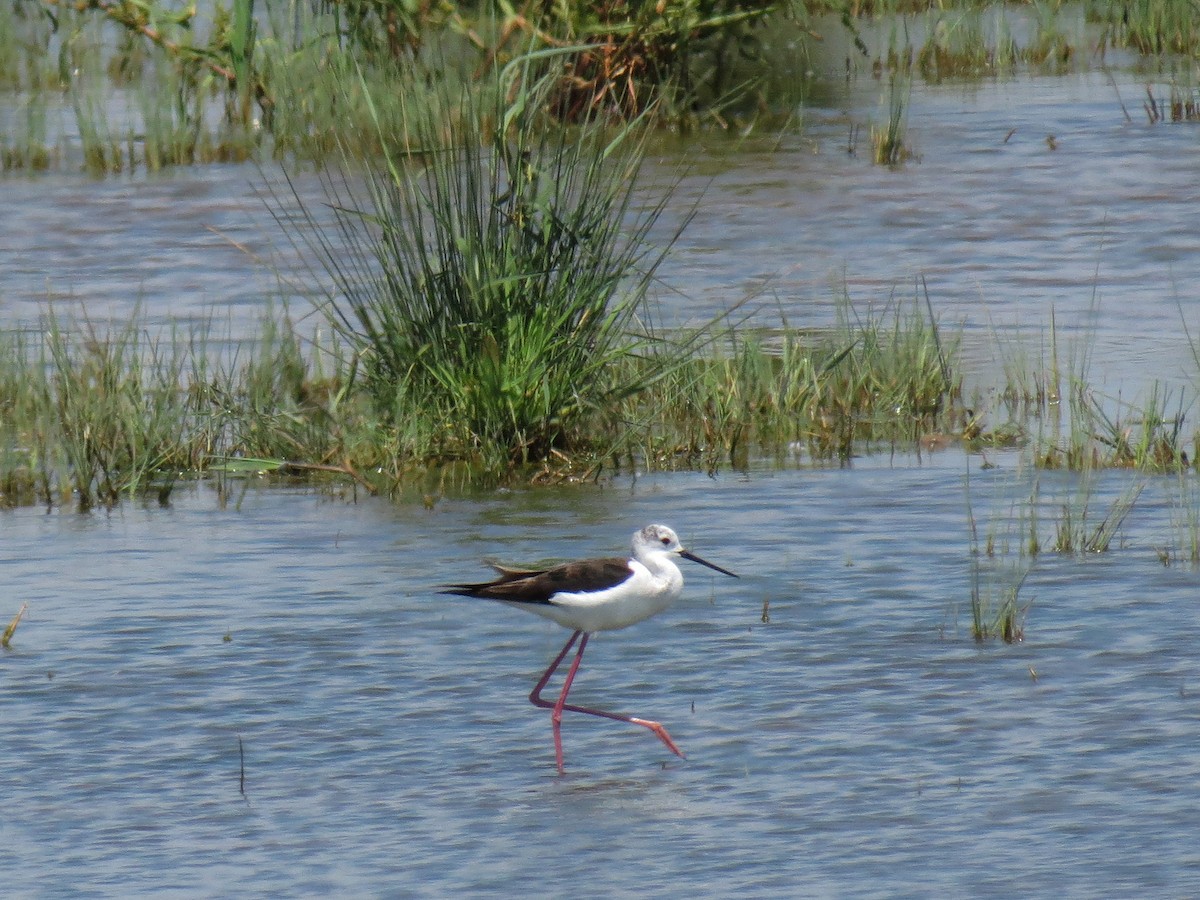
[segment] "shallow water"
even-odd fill
[[[861,87],[849,96],[846,109],[809,110],[804,135],[784,141],[779,152],[731,153],[706,188],[704,203],[673,262],[688,273],[688,311],[703,316],[735,298],[765,291],[755,304],[764,322],[783,314],[792,325],[829,322],[843,290],[862,308],[924,300],[926,285],[935,312],[947,326],[962,322],[973,359],[985,364],[999,343],[1028,346],[1035,361],[1054,312],[1062,346],[1091,348],[1090,376],[1100,386],[1137,389],[1157,378],[1179,383],[1197,370],[1182,323],[1196,333],[1194,285],[1200,278],[1194,219],[1200,150],[1193,125],[1148,126],[1139,107],[1146,86],[1126,79],[1119,94],[1139,119],[1126,123],[1116,91],[1101,72],[1074,76],[998,82],[913,86],[908,136],[920,158],[896,170],[870,165],[865,125],[855,157],[845,153],[851,124],[882,118],[883,85]]]
[[[559,896],[569,887],[593,895],[906,895],[1181,896],[1200,889],[1200,853],[1194,817],[1200,795],[1197,573],[1157,563],[1164,498],[1150,498],[1105,558],[1040,557],[1021,594],[1031,605],[1024,644],[976,646],[967,633],[970,572],[961,456],[949,453],[913,466],[623,479],[601,488],[508,492],[425,507],[333,500],[285,490],[250,492],[239,510],[220,508],[207,488],[182,494],[168,510],[130,505],[107,516],[15,510],[0,517],[6,614],[24,600],[31,608],[0,664],[3,692],[0,844],[8,892],[23,894],[475,894]],[[434,595],[434,584],[485,574],[480,557],[522,562],[621,551],[633,529],[654,519],[674,523],[695,550],[743,574],[737,582],[689,565],[685,599],[663,616],[591,643],[573,698],[661,719],[689,757],[678,761],[642,729],[568,715],[564,728],[567,776],[556,776],[548,715],[526,703],[527,690],[567,636],[558,626],[505,607]],[[1019,479],[1004,467],[972,474],[972,502],[982,523],[1002,515]],[[239,791],[239,738],[244,749],[245,795]]]
[[[424,506],[258,489],[224,510],[208,487],[177,491],[169,509],[130,503],[111,513],[0,512],[0,621],[28,600],[29,614],[0,660],[0,863],[11,895],[430,895],[593,895],[1182,896],[1200,892],[1200,783],[1197,571],[1158,563],[1157,550],[1187,539],[1176,481],[1152,480],[1108,555],[1038,558],[1020,594],[1031,603],[1024,644],[977,646],[969,637],[968,461],[952,451],[923,459],[872,457],[849,468],[623,478],[605,486],[488,493]],[[672,214],[704,198],[663,274],[660,314],[666,323],[701,322],[754,293],[752,323],[832,324],[843,285],[860,306],[907,302],[921,276],[944,323],[963,322],[969,376],[986,384],[1005,354],[1043,354],[1051,308],[1062,340],[1091,349],[1091,383],[1130,396],[1152,381],[1189,382],[1196,368],[1180,320],[1191,315],[1200,264],[1194,241],[1199,147],[1194,125],[1147,125],[1138,118],[1143,77],[1113,71],[1130,123],[1106,74],[913,87],[910,131],[918,159],[894,171],[869,165],[866,125],[881,118],[881,86],[864,78],[804,112],[804,133],[736,142],[707,134],[685,149],[692,165]],[[218,338],[248,339],[272,296],[303,302],[311,276],[279,281],[299,263],[261,201],[264,174],[249,166],[216,166],[100,181],[63,173],[0,183],[0,326],[31,325],[49,301],[78,303],[99,322],[141,310],[150,327],[211,322]],[[691,566],[685,599],[669,614],[591,644],[574,695],[579,701],[661,718],[689,757],[678,761],[641,728],[567,718],[567,777],[556,776],[548,718],[524,698],[567,635],[553,625],[506,608],[435,596],[432,585],[484,575],[483,556],[516,563],[620,552],[637,526],[668,521],[699,553],[744,575],[736,582]],[[970,459],[970,500],[981,529],[1017,545],[1022,527],[1006,520],[1031,492],[1013,458],[989,472]],[[1043,541],[1076,487],[1043,473]],[[1091,514],[1100,515],[1128,478],[1116,472],[1102,478]],[[300,193],[319,202],[318,180],[298,174]],[[862,127],[856,156],[845,151],[853,124]]]

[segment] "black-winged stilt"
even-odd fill
[[[624,628],[665,610],[682,593],[683,577],[673,558],[682,557],[732,577],[736,575],[685,550],[672,528],[654,523],[633,534],[631,559],[607,558],[577,561],[542,570],[525,570],[494,566],[500,577],[485,583],[448,585],[442,593],[496,600],[536,613],[574,631],[572,635],[531,692],[530,701],[538,707],[552,710],[552,727],[559,774],[564,772],[560,722],[564,711],[593,715],[647,727],[677,756],[685,756],[658,722],[565,703],[591,633]],[[556,703],[542,699],[541,692],[576,642],[580,643]]]

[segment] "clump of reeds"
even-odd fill
[[[970,482],[968,477],[966,491],[970,568],[971,635],[979,643],[998,637],[1008,643],[1023,641],[1025,620],[1030,604],[1021,600],[1020,593],[1033,565],[1031,558],[1027,556],[1024,535],[1018,535],[1017,542],[1020,546],[1015,559],[1010,554],[1008,545],[1011,520],[1007,520],[1005,533],[998,540],[995,519],[991,523],[985,545],[981,548],[971,497]]]
[[[1030,566],[1011,568],[1005,574],[996,576],[992,583],[984,583],[977,571],[972,580],[971,601],[971,633],[976,642],[981,643],[996,638],[1010,644],[1024,640],[1025,622],[1032,601],[1022,601],[1020,594],[1030,570]]]
[[[1187,89],[1172,82],[1169,88],[1169,95],[1165,100],[1155,97],[1152,86],[1146,85],[1147,99],[1142,104],[1151,125],[1162,122],[1190,122],[1200,120],[1200,97],[1195,89]]]
[[[785,330],[779,333],[760,333],[743,336],[732,330],[653,381],[647,390],[609,411],[610,431],[614,437],[612,451],[651,468],[699,467],[711,472],[728,463],[744,465],[753,454],[783,455],[798,441],[825,459],[838,451],[828,439],[832,417],[822,420],[815,415],[828,382],[852,348],[838,336],[813,336]],[[645,369],[644,360],[634,357],[624,362],[636,371]]]
[[[1158,55],[1176,53],[1192,56],[1200,45],[1200,17],[1192,3],[1175,0],[1109,0],[1089,5],[1089,14],[1106,25],[1103,43],[1111,46],[1130,47],[1143,54]]]
[[[554,112],[565,122],[589,121],[600,115],[628,121],[650,112],[668,121],[684,124],[703,117],[724,125],[721,109],[746,98],[771,67],[761,39],[765,24],[775,13],[800,11],[800,5],[784,0],[707,0],[703,3],[630,3],[590,2],[548,5],[535,20],[526,11],[508,12],[484,57],[488,62],[505,61],[510,56],[509,44],[517,43],[522,54],[531,52],[547,62],[529,69],[539,78],[549,78]]]
[[[1156,384],[1141,405],[1098,396],[1083,381],[1072,379],[1060,402],[1066,409],[1052,407],[1029,411],[1037,415],[1038,432],[1033,441],[1033,460],[1038,467],[1082,472],[1105,468],[1126,468],[1149,472],[1176,471],[1191,465],[1186,449],[1186,410],[1180,395],[1178,408],[1172,412],[1165,406],[1170,400]]]
[[[1095,508],[1098,474],[1094,469],[1076,473],[1049,474],[1035,470],[1028,481],[1028,491],[1009,503],[1006,511],[992,512],[985,537],[980,540],[973,505],[970,477],[965,484],[970,564],[970,598],[973,637],[978,641],[999,637],[1008,642],[1022,640],[1030,603],[1021,600],[1021,591],[1039,556],[1045,552],[1074,556],[1108,552],[1142,492],[1144,481],[1129,481],[1097,515]],[[1048,519],[1054,531],[1048,542],[1041,530]],[[1051,483],[1051,493],[1045,494],[1047,478]]]
[[[926,81],[940,81],[950,78],[995,77],[1011,73],[1019,64],[1062,71],[1075,59],[1079,38],[1066,33],[1062,24],[1063,10],[1061,3],[1035,3],[1027,5],[981,4],[938,4],[936,9],[925,3],[920,9],[888,8],[896,4],[873,4],[872,15],[892,19],[885,45],[871,67],[876,77],[885,71],[910,75],[919,73]]]
[[[925,79],[933,81],[953,77],[990,75],[1009,70],[1019,58],[1019,51],[1007,26],[1007,18],[1000,17],[1001,30],[994,40],[989,40],[985,33],[982,10],[976,9],[946,11],[937,15],[936,19],[929,19],[929,36],[914,56],[916,67]]]
[[[1076,476],[1074,493],[1059,504],[1059,514],[1055,524],[1055,536],[1050,548],[1054,552],[1068,554],[1106,553],[1124,521],[1141,495],[1144,483],[1132,482],[1114,498],[1097,521],[1092,509],[1095,488],[1093,471],[1084,471]]]
[[[113,505],[126,497],[150,495],[166,503],[178,479],[200,476],[233,457],[262,459],[258,470],[303,468],[307,473],[330,472],[352,475],[346,459],[370,464],[381,458],[361,436],[369,430],[353,401],[345,399],[346,365],[334,348],[314,347],[304,353],[288,321],[267,320],[261,342],[246,361],[219,361],[219,354],[209,351],[204,334],[170,331],[152,339],[138,320],[105,329],[87,320],[63,319],[48,313],[40,328],[0,334],[0,505],[74,505],[81,509]]]
[[[1174,537],[1169,545],[1159,549],[1159,558],[1166,566],[1180,559],[1194,567],[1200,566],[1200,496],[1196,484],[1197,475],[1193,472],[1179,472],[1176,481],[1176,489],[1171,496],[1170,521]]]
[[[872,159],[876,164],[894,166],[898,165],[915,155],[907,140],[907,112],[911,96],[911,80],[905,77],[898,77],[894,74],[889,77],[888,90],[888,106],[886,122],[880,126],[872,125],[870,129],[870,137],[872,148]]]
[[[966,492],[971,579],[972,635],[979,641],[998,636],[1009,642],[1022,639],[1029,603],[1020,601],[1021,590],[1038,557],[1045,552],[1074,556],[1109,552],[1125,520],[1141,495],[1146,482],[1139,480],[1130,481],[1097,513],[1095,509],[1099,472],[1092,470],[1051,474],[1035,471],[1028,483],[1028,492],[1009,504],[1007,512],[993,513],[984,540],[979,539],[968,477]],[[1048,542],[1041,531],[1048,519],[1054,532]],[[1170,559],[1171,548],[1160,550],[1160,558]],[[1047,496],[1045,484],[1049,477],[1052,489]]]
[[[954,369],[957,338],[945,335],[926,307],[915,303],[909,310],[890,306],[882,313],[861,313],[844,296],[840,302],[839,326],[828,331],[760,330],[744,335],[732,330],[660,379],[642,395],[614,412],[625,423],[655,423],[630,430],[640,440],[642,457],[663,466],[698,464],[709,470],[729,461],[736,465],[758,454],[781,459],[803,450],[816,460],[845,460],[873,445],[891,442],[912,445],[929,432],[954,432],[962,422],[961,381]]]
[[[664,204],[643,205],[638,185],[642,135],[634,123],[611,132],[594,120],[570,129],[551,126],[543,119],[551,85],[545,81],[538,89],[442,92],[412,114],[406,142],[397,144],[380,130],[385,162],[368,167],[365,196],[356,196],[348,178],[330,185],[338,232],[326,232],[310,214],[304,234],[336,287],[325,306],[331,324],[353,350],[363,383],[386,422],[421,431],[440,454],[480,457],[487,467],[526,463],[585,439],[597,412],[642,389],[655,372],[635,374],[618,363],[634,354],[657,360],[643,305],[655,269],[669,245],[652,247],[647,238]]]
[[[69,335],[52,319],[45,339],[49,374],[44,388],[53,400],[54,421],[79,506],[85,509],[97,503],[114,505],[122,494],[141,492],[153,482],[163,498],[169,495],[173,481],[170,474],[173,468],[189,468],[190,460],[179,459],[187,420],[181,383],[183,359],[174,342],[145,342],[134,323],[104,335],[90,327],[85,333]]]
[[[1168,392],[1156,381],[1146,397],[1131,401],[1100,395],[1090,387],[1089,354],[1086,343],[1061,350],[1052,311],[1048,340],[1038,359],[1032,359],[1022,350],[1007,350],[1003,363],[1006,381],[997,394],[1011,421],[1026,421],[1036,426],[1031,433],[1031,458],[1036,467],[1081,472],[1107,468],[1127,468],[1145,472],[1170,472],[1189,467],[1187,418],[1192,404],[1182,392]]]

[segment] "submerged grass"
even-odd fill
[[[1128,482],[1097,517],[1095,506],[1098,472],[1086,469],[1064,484],[1060,484],[1055,496],[1048,501],[1049,511],[1047,518],[1052,518],[1054,530],[1053,540],[1046,544],[1041,541],[1036,528],[1037,514],[1034,514],[1029,543],[1030,555],[1034,555],[1044,547],[1051,552],[1070,555],[1079,555],[1108,552],[1122,525],[1144,490],[1145,481]],[[1031,508],[1041,504],[1042,482],[1035,478],[1030,499]]]
[[[1025,543],[1026,514],[1035,515],[1035,505],[1031,504],[1002,518],[1003,530],[998,532],[1000,519],[992,517],[984,543],[981,547],[977,522],[972,501],[969,469],[965,484],[970,581],[971,635],[978,644],[997,638],[1011,644],[1024,640],[1025,621],[1031,601],[1021,602],[1021,591],[1033,567],[1033,554],[1027,554]],[[1018,529],[1014,539],[1019,549],[1012,553],[1013,525]]]
[[[177,480],[203,474],[229,456],[273,456],[320,464],[339,439],[325,412],[336,399],[319,393],[323,384],[318,367],[297,357],[298,340],[290,328],[265,329],[265,345],[249,364],[215,364],[203,335],[170,333],[151,338],[138,320],[105,329],[87,320],[65,320],[48,313],[40,329],[6,333],[0,343],[0,503],[8,506],[38,503],[48,506],[73,505],[81,510],[117,504],[122,498],[151,495],[166,503]]]
[[[548,216],[551,186],[536,174],[554,173],[554,187],[606,197],[596,181],[574,181],[563,161],[523,154],[521,176],[538,190],[523,196],[503,172],[505,191],[482,193],[498,162],[480,151],[475,186],[433,202],[438,216],[418,217],[424,193],[367,211],[343,206],[360,256],[342,254],[332,235],[324,249],[339,266],[328,302],[333,334],[300,336],[285,313],[266,317],[259,341],[230,356],[213,350],[204,333],[149,335],[137,320],[109,330],[49,315],[36,331],[13,332],[0,342],[0,492],[5,503],[109,505],[146,491],[166,499],[178,477],[267,471],[309,478],[334,475],[383,493],[428,477],[465,483],[579,478],[626,467],[722,469],[756,460],[839,462],[882,448],[1017,446],[1032,467],[1080,478],[1080,492],[1051,509],[1031,500],[1022,553],[1102,551],[1137,498],[1136,491],[1095,518],[1090,502],[1091,473],[1107,468],[1183,473],[1188,465],[1188,403],[1157,388],[1141,406],[1115,408],[1086,389],[1086,354],[1062,354],[1051,336],[1047,363],[1009,362],[1010,385],[998,394],[1010,420],[989,431],[981,425],[989,410],[964,408],[956,338],[936,322],[927,297],[864,308],[843,294],[839,326],[825,330],[741,328],[719,323],[699,333],[654,333],[643,325],[645,293],[657,256],[643,246],[617,242],[615,253],[585,241],[619,235],[610,221],[576,213]],[[403,159],[394,170],[415,180],[383,182],[388,191],[461,189],[465,157],[446,154],[460,180],[437,185],[422,164]],[[581,278],[584,260],[609,260],[606,277]],[[1056,522],[1052,537],[1039,533],[1039,522]],[[468,196],[477,218],[465,218]]]
[[[886,123],[880,126],[872,125],[870,129],[873,162],[879,165],[897,166],[913,156],[913,152],[907,141],[907,109],[911,99],[911,80],[894,74],[889,77],[888,90],[888,107]]]
[[[885,71],[920,76],[931,83],[948,79],[972,79],[1010,76],[1021,67],[1058,72],[1068,70],[1087,45],[1078,11],[1056,0],[1033,0],[1023,3],[982,2],[978,3],[899,4],[893,3],[868,4],[864,12],[884,24],[879,30],[881,43],[872,60],[872,71],[877,77]],[[859,48],[869,55],[870,49],[864,45]]]
[[[1035,473],[1028,483],[1028,493],[992,515],[983,542],[979,537],[968,478],[966,493],[971,582],[970,593],[973,637],[979,642],[998,637],[1010,643],[1024,639],[1025,621],[1031,601],[1022,601],[1021,592],[1039,557],[1046,552],[1075,558],[1110,551],[1125,520],[1141,496],[1146,485],[1145,479],[1127,481],[1118,493],[1105,504],[1096,504],[1098,471],[1055,477],[1050,497],[1045,496],[1044,473]],[[1185,498],[1172,518],[1179,536],[1174,545],[1156,550],[1164,564],[1189,553],[1189,540],[1195,537],[1194,516]],[[1053,533],[1048,542],[1040,529],[1048,523]]]
[[[915,444],[923,435],[953,427],[961,416],[961,382],[950,366],[958,343],[943,337],[937,323],[917,304],[906,310],[892,305],[879,312],[859,313],[845,295],[841,298],[840,325],[824,332],[802,332],[787,328],[743,334],[731,329],[703,353],[695,355],[614,413],[627,423],[654,423],[631,429],[644,443],[623,450],[655,458],[665,465],[671,460],[712,470],[725,464],[744,465],[750,458],[796,456],[803,453],[815,461],[846,461],[867,446]]]
[[[408,112],[443,81],[487,79],[512,59],[533,54],[538,62],[521,70],[534,82],[549,78],[553,112],[560,122],[586,122],[595,115],[626,122],[647,115],[675,129],[702,122],[739,130],[763,118],[788,120],[797,106],[793,98],[768,103],[766,88],[783,69],[795,75],[779,82],[802,82],[817,13],[836,11],[873,75],[892,75],[887,121],[872,130],[873,152],[879,162],[895,165],[909,152],[902,133],[905,96],[895,85],[918,74],[927,79],[1005,76],[1021,65],[1063,70],[1081,56],[1082,14],[1073,4],[1042,0],[1021,4],[959,2],[930,4],[714,0],[704,3],[551,5],[535,16],[526,8],[342,0],[336,3],[237,0],[209,7],[150,0],[136,3],[0,0],[0,86],[25,113],[9,118],[0,140],[0,165],[7,171],[78,165],[93,175],[268,156],[320,161],[338,157],[353,140],[362,156],[380,152],[374,118],[388,121],[387,134],[402,134]],[[1163,0],[1092,0],[1087,16],[1107,24],[1103,45],[1130,46],[1146,54],[1197,53],[1195,4]],[[1149,100],[1148,116],[1193,118],[1196,98],[1173,90],[1170,101]],[[868,48],[855,23],[868,14],[884,20],[880,47]],[[46,132],[65,91],[71,101],[74,127]],[[347,88],[360,79],[371,85],[370,96]]]
[[[178,354],[166,352],[159,342],[145,343],[133,324],[103,337],[91,329],[77,339],[69,338],[53,319],[45,339],[49,377],[42,389],[53,403],[54,425],[58,431],[63,468],[69,472],[79,507],[84,510],[98,503],[112,506],[122,495],[142,493],[154,483],[161,496],[170,496],[173,470],[188,467],[184,430],[186,419],[180,385],[182,361]]]
[[[93,175],[274,155],[321,161],[341,155],[347,144],[361,137],[360,155],[378,152],[376,116],[403,130],[404,113],[445,82],[486,79],[532,49],[537,62],[520,70],[538,84],[549,80],[553,111],[559,122],[585,122],[599,114],[627,122],[648,114],[673,124],[705,121],[727,127],[725,112],[731,105],[752,111],[761,103],[753,88],[773,66],[758,44],[766,16],[790,4],[739,0],[628,7],[603,3],[552,6],[538,12],[501,6],[460,6],[453,2],[409,6],[365,0],[283,2],[234,0],[227,4],[180,4],[163,0],[129,3],[106,0],[0,0],[0,88],[32,114],[6,120],[0,143],[6,170],[76,164]],[[69,93],[73,123],[48,136],[39,126],[65,93]],[[346,88],[360,79],[371,84],[372,100]]]
[[[1170,522],[1172,538],[1156,550],[1160,560],[1166,566],[1182,561],[1195,568],[1200,566],[1200,490],[1197,486],[1197,475],[1193,472],[1180,472],[1177,476],[1171,497]]]
[[[1200,48],[1200,13],[1194,3],[1177,0],[1093,0],[1088,5],[1088,17],[1105,25],[1104,42],[1112,46],[1128,47],[1146,55],[1182,54],[1195,55]]]
[[[1005,380],[998,393],[998,407],[980,413],[1004,415],[1008,421],[1000,427],[1026,434],[1032,462],[1038,468],[1083,473],[1106,468],[1125,468],[1147,473],[1178,472],[1192,465],[1187,446],[1196,440],[1196,430],[1186,427],[1194,402],[1182,389],[1170,390],[1155,381],[1145,395],[1131,400],[1100,394],[1091,387],[1087,338],[1062,348],[1052,311],[1048,335],[1040,341],[1040,354],[1035,359],[1026,352],[1027,341],[1010,342],[997,336]]]
[[[8,119],[0,140],[0,161],[8,171],[66,165],[97,175],[284,155],[302,159],[321,159],[336,146],[336,134],[366,133],[366,108],[339,90],[350,78],[367,77],[400,107],[419,102],[425,85],[405,79],[403,70],[388,59],[364,60],[339,30],[336,17],[311,4],[267,4],[256,17],[252,0],[236,0],[228,12],[219,3],[206,23],[193,6],[106,3],[62,4],[54,0],[25,4],[23,0],[0,0],[0,87],[25,114]],[[61,125],[57,113],[65,96],[73,125]],[[56,123],[55,130],[46,129],[47,118]]]

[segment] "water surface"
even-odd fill
[[[1156,558],[1169,491],[1157,484],[1111,554],[1095,558],[1040,557],[1021,594],[1032,601],[1022,645],[976,645],[967,633],[970,568],[961,455],[946,453],[921,466],[628,478],[599,488],[501,493],[425,507],[327,499],[288,490],[250,492],[239,510],[221,509],[207,489],[181,494],[169,510],[130,505],[106,516],[15,510],[0,517],[6,607],[28,600],[31,613],[0,660],[3,817],[0,824],[7,888],[17,894],[474,894],[556,896],[571,888],[599,896],[933,894],[1079,896],[1188,894],[1200,888],[1195,810],[1200,800],[1200,676],[1194,654],[1200,632],[1194,570],[1160,565]],[[743,574],[736,582],[689,565],[685,599],[663,616],[591,643],[573,698],[662,720],[689,758],[678,761],[644,730],[570,715],[563,727],[568,775],[556,776],[548,717],[524,698],[567,632],[515,609],[433,594],[435,584],[483,575],[482,556],[520,563],[622,551],[635,527],[657,520],[673,523],[696,551]],[[976,517],[999,522],[1020,481],[1011,465],[970,479]],[[240,793],[239,737],[245,752],[245,794]]]
[[[1099,71],[1061,76],[1024,76],[994,81],[913,83],[908,120],[909,142],[918,157],[896,170],[870,164],[868,130],[885,119],[887,86],[868,78],[828,86],[801,115],[801,131],[736,138],[708,133],[652,159],[648,187],[670,183],[682,160],[690,170],[663,219],[662,239],[700,199],[694,218],[664,268],[655,314],[666,325],[702,323],[742,302],[752,324],[821,327],[835,322],[840,299],[848,294],[862,313],[929,298],[933,311],[949,327],[966,329],[969,376],[988,385],[999,379],[1000,360],[1048,360],[1052,312],[1063,359],[1087,352],[1088,364],[1074,364],[1099,389],[1136,396],[1157,380],[1175,387],[1194,381],[1197,365],[1184,329],[1200,334],[1192,315],[1200,269],[1194,233],[1200,147],[1193,124],[1149,124],[1139,106],[1146,89],[1145,75]],[[295,203],[277,168],[219,165],[97,181],[66,173],[5,181],[0,197],[0,324],[30,323],[49,301],[76,301],[92,318],[124,320],[139,309],[150,325],[211,323],[221,339],[254,335],[268,298],[291,299],[294,314],[307,314],[317,279],[267,209],[273,203],[287,220]],[[319,219],[323,217],[324,189],[317,175],[297,171],[293,184]]]
[[[1197,571],[1161,565],[1159,551],[1185,543],[1193,498],[1173,479],[1152,479],[1108,555],[1038,558],[1020,592],[1031,605],[1023,644],[974,644],[967,628],[972,579],[967,497],[981,527],[1017,547],[1030,485],[1011,457],[990,471],[954,452],[921,459],[876,457],[841,468],[624,478],[600,486],[489,493],[421,505],[257,488],[226,509],[207,486],[177,491],[168,509],[134,503],[90,515],[23,509],[0,512],[0,620],[30,604],[10,651],[0,654],[0,863],[12,895],[386,895],[681,896],[1184,896],[1200,892],[1200,783]],[[925,294],[944,323],[963,323],[969,375],[987,384],[1005,353],[1045,354],[1051,310],[1062,340],[1090,350],[1090,383],[1128,398],[1156,380],[1189,383],[1196,369],[1187,338],[1200,273],[1194,238],[1199,146],[1193,125],[1148,125],[1137,116],[1143,76],[1113,72],[989,82],[913,86],[909,134],[918,158],[895,171],[868,163],[866,128],[883,117],[883,85],[862,78],[803,111],[804,131],[737,141],[708,134],[652,163],[651,180],[667,180],[683,156],[691,166],[667,219],[703,200],[664,271],[658,314],[668,324],[703,322],[752,295],[751,323],[819,327],[835,322],[839,295],[878,309]],[[272,297],[305,314],[314,282],[261,199],[277,170],[218,165],[97,181],[70,173],[6,179],[0,192],[0,326],[31,325],[48,305],[122,323],[139,310],[150,328],[212,324],[219,338],[251,339]],[[701,554],[744,575],[736,583],[692,566],[684,600],[665,615],[591,644],[574,695],[582,702],[662,719],[689,758],[678,761],[641,729],[569,717],[564,729],[568,775],[556,776],[548,717],[524,698],[567,635],[554,625],[507,608],[435,595],[436,584],[484,576],[483,556],[518,564],[624,551],[633,529],[664,520]],[[1047,473],[1041,490],[1043,541],[1077,486]],[[1101,515],[1131,476],[1111,472],[1099,481],[1091,515]],[[298,192],[319,205],[320,180],[296,172]]]

